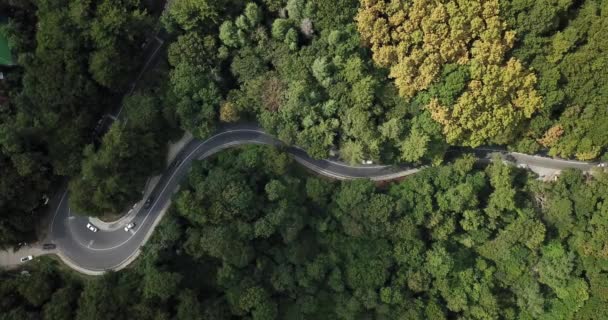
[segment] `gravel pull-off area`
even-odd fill
[[[11,249],[0,251],[0,268],[6,268],[8,269],[20,266],[22,264],[35,263],[37,257],[43,255],[54,253],[54,250],[42,250],[41,245],[35,244],[37,245],[26,246],[22,247],[18,250],[14,251]],[[23,262],[20,261],[20,259],[29,255],[33,256],[34,260]]]

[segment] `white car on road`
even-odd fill
[[[131,222],[133,223],[130,223],[124,227],[124,230],[127,232],[133,228],[135,227],[135,223]]]
[[[98,228],[94,226],[90,223],[87,223],[86,227],[88,227],[86,228],[93,232],[97,232],[98,230]]]
[[[29,256],[22,257],[20,260],[22,263],[25,262],[29,261],[33,259],[33,256],[31,255],[27,255]]]

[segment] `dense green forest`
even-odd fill
[[[527,172],[498,162],[476,169],[474,158],[466,156],[449,165],[427,169],[400,182],[376,185],[369,181],[331,182],[305,173],[287,154],[272,148],[253,146],[221,153],[212,159],[196,162],[169,212],[133,267],[95,279],[80,280],[43,261],[28,266],[29,275],[6,272],[0,285],[0,303],[6,319],[133,319],[229,319],[233,318],[264,319],[601,319],[608,317],[607,277],[608,175],[586,176],[576,171],[565,171],[557,182],[539,182]]]
[[[107,0],[91,1],[54,0],[18,1],[2,0],[0,7],[9,20],[2,30],[7,34],[17,65],[4,70],[8,99],[0,108],[0,246],[12,245],[25,240],[33,240],[33,233],[43,209],[43,195],[51,196],[55,193],[60,176],[81,176],[99,167],[103,159],[90,160],[95,139],[93,129],[103,113],[120,104],[120,94],[128,89],[132,76],[140,68],[141,46],[146,34],[153,31],[153,19],[138,0],[111,1]],[[120,168],[120,172],[103,172],[105,181],[129,174],[127,160],[115,156],[117,147],[110,144],[146,144],[145,140],[164,145],[167,139],[165,132],[154,133],[157,137],[151,137],[148,126],[154,124],[154,109],[162,95],[146,90],[124,102],[141,108],[131,112],[134,120],[126,127],[117,125],[104,140],[102,150],[97,152],[107,154]],[[114,190],[107,195],[115,205],[126,205],[116,194],[129,193],[131,202],[136,189],[133,185],[127,185],[128,191]],[[84,212],[98,213],[102,204],[85,206],[76,200],[77,208]],[[140,154],[139,165],[150,172],[159,165],[142,166],[141,158],[146,156]],[[153,156],[157,163],[162,163],[162,147]],[[89,192],[91,188],[76,181],[81,192]],[[133,184],[146,179],[145,172],[139,175]],[[103,203],[104,199],[98,199],[96,203]],[[148,105],[139,105],[144,100]]]
[[[384,162],[440,162],[448,144],[470,146],[497,144],[528,153],[547,150],[549,155],[587,160],[605,156],[608,143],[608,112],[606,108],[606,42],[600,38],[608,31],[605,23],[608,4],[604,1],[493,1],[399,1],[351,0],[332,1],[308,0],[242,2],[198,1],[177,1],[164,18],[165,25],[178,36],[168,52],[172,67],[171,82],[179,101],[177,109],[184,127],[199,136],[207,135],[218,121],[236,121],[242,118],[255,119],[267,130],[287,142],[299,145],[316,157],[326,157],[333,148],[339,149],[342,159],[355,163],[367,158]]]
[[[0,110],[0,207],[0,244],[14,244],[32,233],[43,196],[52,193],[49,186],[63,176],[73,177],[70,188],[74,196],[70,202],[77,212],[90,215],[119,214],[137,198],[147,176],[161,170],[165,143],[169,136],[157,128],[180,126],[200,138],[208,136],[223,122],[254,121],[284,141],[304,148],[314,157],[323,158],[335,151],[350,164],[368,160],[385,163],[410,162],[440,164],[449,145],[474,146],[496,144],[527,153],[546,152],[550,155],[585,160],[607,158],[608,128],[606,61],[606,1],[531,1],[523,0],[443,1],[271,0],[249,1],[184,0],[171,2],[160,19],[168,34],[167,65],[156,75],[162,80],[120,102],[142,58],[141,43],[159,27],[142,0],[53,1],[49,0],[21,1],[1,0],[0,6],[10,20],[3,30],[9,37],[17,65],[9,70],[6,81],[10,97]],[[137,123],[117,122],[99,144],[93,144],[92,129],[102,114],[122,103],[134,110],[129,116]]]
[[[96,216],[119,213],[139,199],[147,177],[164,170],[167,142],[183,129],[203,139],[225,123],[254,121],[287,144],[301,146],[313,157],[324,158],[336,151],[345,162],[413,163],[434,165],[402,181],[375,184],[365,180],[333,182],[309,174],[282,151],[267,147],[247,147],[221,153],[210,160],[195,163],[168,213],[132,267],[94,279],[79,277],[46,257],[27,264],[21,270],[0,272],[0,320],[9,319],[476,319],[608,319],[608,174],[565,170],[555,182],[539,182],[530,172],[497,162],[481,168],[470,155],[445,164],[444,156],[449,147],[495,145],[522,152],[582,160],[608,160],[608,13],[607,0],[255,0],[172,0],[159,19],[144,0],[0,0],[0,10],[9,20],[1,29],[8,37],[17,66],[0,67],[4,75],[0,105],[0,248],[35,239],[34,229],[45,210],[44,197],[54,195],[64,178],[69,179],[70,205],[78,213]],[[156,68],[144,77],[134,93],[126,95],[143,62],[145,42],[163,27],[167,45]],[[103,115],[123,105],[124,113],[100,138],[92,131]]]
[[[141,193],[148,178],[153,175],[162,171],[165,167],[166,144],[175,129],[168,121],[173,112],[164,108],[166,91],[154,84],[148,84],[134,94],[127,97],[122,101],[125,112],[124,120],[114,122],[103,137],[100,147],[96,150],[95,145],[88,145],[84,150],[81,171],[69,184],[70,199],[70,207],[79,213],[94,216],[103,216],[114,213],[120,213],[135,202],[141,200]]]

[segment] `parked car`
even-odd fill
[[[43,249],[46,250],[51,250],[56,248],[56,245],[51,243],[47,243],[43,244]]]
[[[599,163],[597,166],[601,168],[608,167],[608,163]]]
[[[152,195],[151,194],[145,202],[143,206],[144,209],[149,209],[151,205],[155,198],[156,197]]]
[[[88,222],[86,226],[87,228],[88,229],[93,232],[97,232],[98,230],[98,228],[89,223]]]
[[[178,157],[179,158],[174,158],[176,159],[172,162],[171,163],[169,167],[170,169],[174,168],[178,166],[182,163],[182,159]]]
[[[29,256],[22,257],[20,260],[22,263],[25,262],[29,261],[33,259],[33,256],[31,255],[27,255]]]
[[[130,230],[135,227],[135,223],[132,222],[125,226],[124,230],[127,232]]]

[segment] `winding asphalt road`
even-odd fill
[[[52,203],[53,213],[48,240],[57,244],[57,254],[71,267],[81,272],[91,274],[99,274],[107,270],[119,270],[134,260],[139,253],[140,248],[152,233],[163,213],[170,204],[171,197],[177,191],[180,183],[187,174],[193,160],[206,158],[226,148],[244,144],[262,144],[282,146],[294,157],[296,161],[319,174],[340,180],[362,178],[377,180],[389,180],[415,173],[421,169],[405,165],[393,166],[371,165],[353,167],[335,160],[316,160],[309,157],[304,150],[293,147],[286,147],[277,139],[253,125],[238,125],[222,129],[206,141],[193,140],[182,148],[178,157],[182,161],[177,165],[169,167],[162,175],[152,194],[156,196],[149,209],[140,208],[131,221],[136,223],[136,227],[127,233],[123,230],[90,232],[85,226],[89,222],[89,218],[77,214],[71,211],[68,205],[68,195],[66,190]],[[470,150],[481,160],[488,159],[496,152],[500,153],[512,162],[547,169],[559,170],[567,168],[577,168],[587,172],[597,164],[521,154],[486,148]]]

